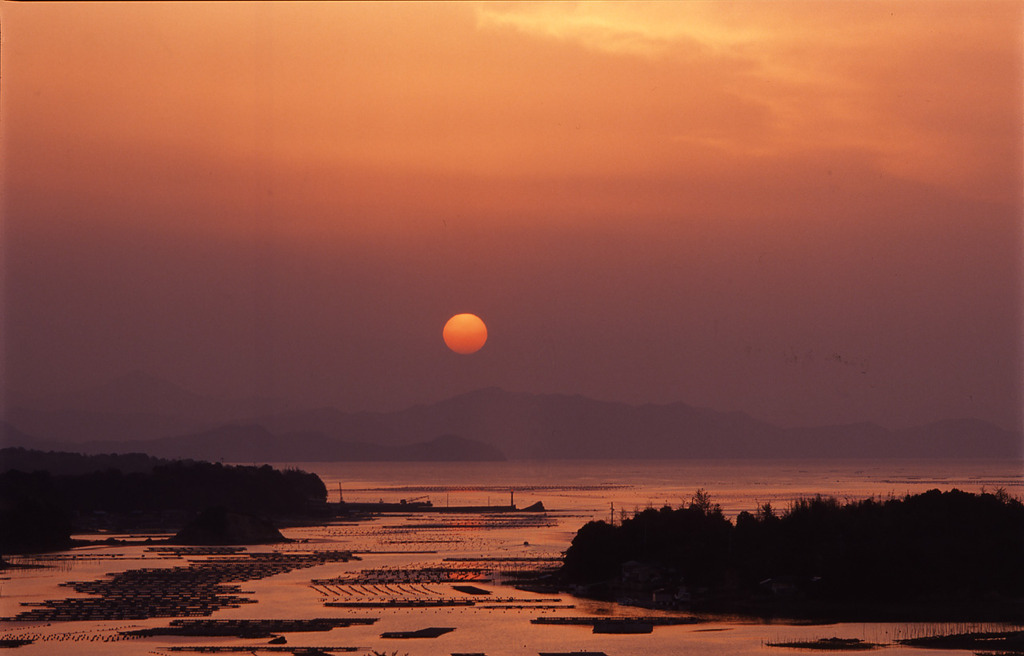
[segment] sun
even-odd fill
[[[443,338],[446,345],[453,351],[460,354],[473,354],[482,348],[487,339],[487,329],[485,324],[478,316],[468,313],[462,313],[451,317],[446,323],[443,329]]]

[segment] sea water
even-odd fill
[[[993,627],[895,623],[847,623],[828,625],[771,624],[757,619],[713,617],[700,624],[657,627],[647,635],[593,634],[588,626],[533,625],[529,620],[543,616],[649,616],[653,611],[571,597],[524,592],[491,581],[473,583],[491,592],[488,598],[513,597],[524,601],[516,606],[373,609],[328,607],[325,602],[355,599],[375,602],[413,593],[433,598],[461,598],[450,583],[424,583],[416,587],[358,584],[362,571],[421,570],[451,564],[450,558],[558,558],[569,545],[577,529],[590,520],[618,521],[642,508],[687,505],[697,490],[705,490],[729,518],[767,503],[782,511],[795,500],[820,494],[844,500],[899,497],[936,488],[976,492],[1001,490],[1024,499],[1024,469],[1019,461],[567,461],[476,463],[277,463],[316,472],[326,482],[330,501],[369,502],[429,501],[435,506],[526,506],[541,501],[546,513],[470,514],[411,513],[283,530],[295,543],[286,546],[250,547],[248,551],[341,549],[359,552],[361,559],[241,583],[241,588],[258,603],[218,610],[210,618],[295,619],[322,617],[376,617],[378,622],[320,632],[287,634],[289,648],[346,646],[360,654],[387,653],[432,656],[472,652],[498,656],[547,652],[600,651],[612,656],[703,654],[711,656],[765,656],[786,650],[766,644],[836,637],[888,644],[878,651],[922,655],[945,653],[892,645],[895,639]],[[208,646],[266,648],[266,639],[157,637],[125,641],[119,631],[135,628],[166,626],[171,617],[135,621],[34,623],[3,621],[0,637],[32,637],[36,641],[15,653],[31,655],[64,652],[87,654],[170,654]],[[95,547],[62,554],[47,569],[7,570],[0,581],[0,616],[11,617],[30,604],[81,595],[60,583],[98,579],[109,573],[147,567],[179,567],[202,557],[164,558],[143,545]],[[415,630],[433,626],[456,629],[435,639],[391,640],[379,637],[382,632]],[[314,586],[313,580],[342,581],[334,586]]]

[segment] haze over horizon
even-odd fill
[[[125,374],[87,386],[59,388],[45,395],[27,395],[8,389],[8,398],[0,397],[0,420],[28,413],[75,419],[124,416],[204,416],[208,425],[247,426],[276,418],[315,415],[327,410],[350,414],[386,415],[414,411],[427,407],[447,405],[460,400],[505,398],[582,401],[602,405],[618,405],[624,408],[667,408],[680,406],[725,417],[737,413],[772,426],[768,420],[735,408],[718,408],[689,403],[682,399],[664,402],[630,402],[586,396],[578,393],[513,390],[492,386],[471,389],[435,399],[387,408],[342,409],[338,405],[311,403],[306,399],[247,397],[229,394],[208,394],[140,370],[133,370]],[[886,429],[895,428],[865,419],[847,422],[798,425],[773,424],[782,429],[849,427],[861,426],[869,433],[871,424]],[[946,421],[975,420],[979,418],[966,416],[927,421],[897,428],[923,428]],[[153,436],[132,437],[129,430],[127,438],[147,440]],[[990,423],[993,428],[1009,429]]]
[[[204,395],[279,398],[351,412],[396,410],[491,386],[517,392],[574,394],[632,404],[678,402],[748,415],[785,427],[870,421],[895,429],[950,418],[977,417],[1014,431],[1024,428],[1022,285],[1024,5],[1016,2],[837,2],[513,4],[427,3],[2,4],[2,142],[2,385],[31,396],[95,385],[139,369]],[[472,356],[451,353],[440,337],[447,318],[467,311],[487,322],[488,342]]]

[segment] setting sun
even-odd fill
[[[487,339],[487,328],[483,321],[474,314],[464,313],[455,315],[448,320],[443,329],[443,338],[447,346],[453,351],[460,354],[473,354],[482,348]]]

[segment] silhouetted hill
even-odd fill
[[[8,402],[4,414],[7,421],[39,439],[66,442],[146,440],[198,431],[265,413],[281,411],[286,404],[268,399],[221,399],[197,394],[167,381],[141,372],[135,371],[100,385],[34,399],[20,398],[16,403]]]
[[[590,399],[582,396],[521,394],[489,387],[430,405],[422,405],[380,417],[390,435],[413,439],[449,432],[474,436],[501,449],[512,459],[618,458],[910,458],[1022,457],[1021,436],[976,419],[944,422],[896,432],[870,423],[802,428],[780,428],[738,412],[719,412],[682,403],[636,406]]]
[[[366,442],[376,444],[399,444],[406,440],[404,436],[395,435],[387,425],[386,420],[387,415],[371,413],[346,413],[334,408],[327,407],[307,410],[297,410],[273,414],[262,414],[256,417],[253,422],[263,426],[274,433],[313,432],[344,441]]]
[[[119,414],[141,414],[191,417],[218,414],[224,411],[223,404],[214,399],[192,392],[165,380],[139,371],[134,371],[97,386],[82,388],[65,393],[37,399],[33,404],[39,410],[66,410],[96,413]]]
[[[103,440],[145,440],[192,431],[204,426],[203,422],[187,416],[159,415],[144,413],[102,413],[79,410],[46,410],[21,407],[9,409],[5,416],[10,423],[44,442],[70,443]]]
[[[1001,429],[987,422],[972,418],[965,418],[938,422],[894,432],[894,437],[910,451],[932,450],[943,453],[949,458],[967,458],[974,457],[979,453],[990,453],[1002,456],[1020,456],[1023,447],[1021,435]]]
[[[317,432],[301,431],[277,435],[258,425],[227,425],[197,433],[139,442],[100,441],[75,444],[74,448],[84,453],[95,454],[103,453],[122,454],[143,450],[149,455],[160,458],[249,463],[270,462],[398,461],[498,461],[506,459],[501,451],[489,445],[474,440],[453,435],[446,435],[402,445],[384,445],[334,439]]]
[[[144,445],[147,452],[160,457],[171,458],[192,458],[211,461],[246,462],[272,462],[284,452],[292,452],[294,457],[285,460],[322,460],[331,453],[336,444],[333,440],[316,434],[296,436],[290,439],[276,435],[259,425],[227,425],[192,434],[160,438]],[[118,443],[101,443],[101,447],[108,447],[111,451],[120,452],[134,445],[122,442]],[[92,450],[95,445],[87,445]]]
[[[577,395],[514,393],[492,387],[390,413],[348,413],[332,408],[280,410],[281,404],[215,400],[141,374],[134,374],[101,387],[66,396],[64,409],[55,399],[8,411],[3,445],[66,450],[72,442],[87,453],[137,451],[168,458],[186,457],[247,462],[260,461],[400,460],[491,458],[499,453],[512,459],[789,458],[1024,458],[1023,436],[976,419],[950,420],[896,431],[868,423],[782,429],[739,412],[722,412],[681,403],[636,405],[596,400]],[[443,435],[457,435],[471,439],[474,444],[417,446]],[[496,451],[479,450],[483,444]]]
[[[116,469],[124,473],[143,473],[152,471],[154,467],[169,464],[169,460],[153,457],[140,453],[106,454],[87,455],[78,453],[43,451],[18,447],[0,448],[0,473],[12,470],[19,470],[23,472],[45,471],[54,475],[77,475]]]
[[[206,509],[186,525],[168,541],[173,544],[190,545],[239,545],[280,543],[288,541],[269,520],[254,515],[229,511],[222,507]]]
[[[446,434],[427,441],[415,443],[404,447],[397,447],[403,455],[403,460],[412,461],[431,461],[438,462],[461,461],[505,461],[505,455],[495,447],[473,440],[467,439],[456,435]]]
[[[843,458],[914,457],[914,453],[902,447],[898,441],[894,443],[892,431],[869,422],[851,424],[811,427],[802,427],[787,429],[784,433],[785,450],[789,451],[809,453],[813,457],[828,457]],[[945,457],[938,455],[923,455],[927,449],[918,449],[919,457]]]
[[[0,445],[5,447],[14,446],[28,448],[37,448],[39,441],[9,423],[5,421],[0,421]]]
[[[778,437],[779,429],[739,413],[720,413],[683,404],[630,406],[626,404],[593,400],[579,395],[538,395],[506,392],[491,387],[427,406],[417,406],[384,418],[392,433],[416,439],[432,434],[445,433],[470,434],[498,446],[512,459],[639,458],[661,457],[680,458],[723,457],[723,440],[738,457],[762,457],[772,454],[766,442]]]

